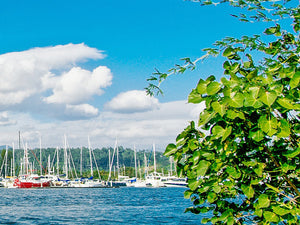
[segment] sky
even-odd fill
[[[89,137],[93,148],[114,146],[116,140],[124,147],[140,149],[151,149],[154,142],[158,151],[163,151],[168,143],[174,143],[178,134],[188,125],[191,120],[197,121],[204,104],[196,105],[186,103],[188,95],[200,79],[213,74],[218,77],[222,76],[222,60],[213,58],[199,64],[196,71],[172,76],[161,85],[165,95],[151,97],[146,95],[144,88],[148,86],[147,79],[157,70],[164,72],[181,62],[181,58],[188,57],[195,59],[203,55],[202,49],[209,47],[216,41],[228,36],[239,37],[244,35],[259,34],[264,30],[259,25],[242,23],[230,15],[239,11],[226,5],[210,6],[204,7],[195,2],[179,0],[154,0],[150,1],[132,0],[125,1],[97,0],[82,1],[76,0],[32,0],[28,1],[13,0],[0,2],[0,145],[18,145],[18,134],[20,130],[22,143],[27,143],[30,148],[39,147],[40,139],[43,147],[62,147],[65,134],[70,147],[87,146]]]

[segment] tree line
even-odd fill
[[[108,177],[109,167],[110,162],[112,162],[111,172],[113,179],[117,177],[118,169],[120,175],[124,175],[131,177],[135,177],[135,161],[134,150],[130,148],[125,148],[122,146],[118,146],[118,153],[111,147],[97,148],[92,150],[93,172],[93,176],[98,179],[99,175],[97,169],[98,167],[101,178]],[[41,150],[37,148],[35,149],[28,149],[28,154],[30,166],[32,173],[40,174],[40,151],[41,155],[42,174],[45,174],[49,172],[48,165],[50,161],[50,170],[57,174],[57,153],[58,151],[59,172],[63,174],[64,158],[64,148],[57,149],[55,148],[42,148]],[[69,161],[70,172],[75,176],[89,177],[91,168],[90,163],[90,152],[88,148],[83,147],[81,148],[69,148],[67,149]],[[21,171],[21,166],[24,155],[24,149],[14,149],[14,158],[12,148],[8,148],[6,157],[6,149],[1,150],[0,165],[0,176],[9,176],[13,175],[13,157],[15,162],[15,174],[18,175]],[[152,150],[140,150],[136,152],[136,163],[138,171],[138,176],[144,176],[146,164],[149,172],[153,171],[154,159]],[[162,152],[156,152],[156,163],[158,172],[168,173],[170,167],[170,163],[168,158],[164,156]],[[117,162],[118,160],[119,170],[117,167]]]

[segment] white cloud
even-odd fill
[[[17,110],[31,112],[42,106],[47,109],[39,112],[59,118],[66,118],[62,113],[68,113],[66,115],[70,116],[70,105],[77,110],[71,115],[76,115],[76,118],[80,119],[80,113],[82,113],[82,118],[88,118],[88,116],[94,116],[98,115],[98,111],[92,106],[86,107],[81,105],[88,104],[89,99],[90,101],[94,95],[101,95],[103,92],[103,88],[111,86],[112,74],[108,68],[104,66],[100,66],[92,71],[81,68],[76,64],[92,59],[101,59],[106,56],[100,51],[94,48],[89,47],[84,44],[69,44],[40,48],[34,48],[26,51],[18,52],[13,52],[0,55],[0,110]],[[59,107],[60,111],[56,112]]]
[[[105,108],[112,111],[120,113],[124,113],[143,112],[150,111],[158,108],[159,107],[159,103],[158,99],[155,98],[148,95],[147,95],[145,91],[137,90],[134,90],[130,91],[121,93],[110,101],[110,102],[105,105]]]
[[[44,85],[49,87],[49,86],[53,85],[53,94],[50,96],[43,99],[48,103],[58,103],[75,104],[79,104],[84,102],[88,100],[94,95],[102,95],[102,88],[104,88],[111,85],[112,75],[111,71],[107,67],[103,66],[99,66],[91,72],[92,71],[85,70],[79,67],[72,68],[69,72],[65,73],[60,77],[52,77],[47,74]]]
[[[66,112],[65,112],[67,116],[71,116],[73,118],[79,117],[80,118],[84,117],[88,118],[97,116],[99,112],[98,109],[88,104],[83,104],[79,105],[67,105],[66,108]]]
[[[5,126],[14,125],[16,124],[16,120],[11,120],[9,117],[7,112],[4,112],[0,113],[0,126]]]

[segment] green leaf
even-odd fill
[[[247,185],[242,184],[241,187],[241,188],[243,192],[246,196],[248,199],[249,199],[253,198],[255,192],[254,191],[254,190],[250,184],[249,186]]]
[[[244,106],[246,107],[250,107],[259,108],[263,105],[261,101],[257,98],[250,94],[245,94],[245,99]]]
[[[230,57],[234,55],[235,55],[235,50],[231,47],[229,47],[225,49],[223,53],[223,56],[226,57]]]
[[[209,219],[208,218],[204,218],[201,220],[201,224],[205,224],[209,222]]]
[[[198,140],[194,139],[192,139],[188,141],[188,145],[189,149],[193,151],[199,148],[199,144]]]
[[[185,199],[189,199],[193,193],[194,192],[190,190],[186,190],[184,193],[184,197]]]
[[[188,98],[188,102],[191,103],[197,104],[202,102],[203,101],[205,100],[203,99],[201,94],[200,93],[199,94],[197,90],[193,89],[189,95]]]
[[[255,86],[256,87],[250,87],[249,90],[249,94],[255,98],[258,98],[259,94],[260,88]]]
[[[245,166],[249,167],[253,167],[257,165],[257,162],[255,161],[244,161],[242,162]]]
[[[279,98],[278,100],[277,98],[277,103],[281,105],[283,107],[287,109],[293,109],[295,108],[291,100],[290,100],[286,98]]]
[[[220,126],[217,125],[213,127],[212,129],[212,133],[216,139],[217,138],[218,138],[223,136],[225,132],[225,129]]]
[[[218,102],[214,102],[211,104],[213,109],[223,117],[226,112],[226,105],[224,104],[222,104]]]
[[[177,152],[177,148],[175,144],[169,144],[166,148],[165,152],[164,153],[165,156],[168,157],[172,155]]]
[[[250,80],[256,77],[257,77],[258,71],[257,69],[254,70],[248,73],[249,74],[245,77]]]
[[[219,185],[215,185],[217,186],[213,186],[213,191],[216,193],[220,193],[221,191],[221,186]]]
[[[198,162],[200,159],[201,155],[200,151],[195,151],[193,154],[192,161],[193,159],[194,164],[198,164]]]
[[[227,116],[228,118],[233,120],[238,117],[239,118],[243,120],[245,120],[245,117],[243,113],[241,112],[236,111],[232,110],[228,110],[227,112]]]
[[[276,27],[272,27],[268,28],[263,32],[268,35],[272,35],[276,33],[278,30],[278,28]]]
[[[193,191],[195,191],[199,186],[201,181],[199,180],[193,179],[194,180],[189,179],[191,180],[188,180],[188,187]]]
[[[255,209],[254,215],[256,215],[260,217],[262,217],[262,213],[263,213],[262,209],[257,209],[256,211]]]
[[[277,97],[277,96],[276,92],[272,91],[270,92],[266,91],[262,93],[260,97],[260,99],[262,102],[270,107],[271,107],[271,106],[275,101]]]
[[[206,111],[204,111],[200,114],[199,123],[198,121],[198,126],[204,125],[210,121],[215,115],[217,113],[213,112],[211,113],[205,110]]]
[[[280,133],[277,134],[278,139],[279,138],[282,138],[289,137],[290,133],[291,133],[289,124],[285,119],[281,119],[283,120],[280,120],[279,129],[280,127]]]
[[[285,163],[281,166],[282,172],[287,173],[290,169],[292,171],[296,169],[296,166],[288,164],[289,163]]]
[[[232,131],[232,127],[230,126],[228,127],[227,128],[226,126],[225,131],[222,137],[222,141],[221,139],[222,142],[226,140],[229,135],[230,135]]]
[[[280,216],[283,216],[289,213],[290,213],[291,210],[282,208],[283,207],[277,206],[273,206],[272,208],[274,213],[275,213]]]
[[[199,94],[206,94],[207,92],[207,86],[209,82],[205,81],[202,79],[200,79],[197,85],[196,89]]]
[[[238,171],[233,167],[229,166],[228,168],[227,166],[226,172],[231,176],[236,179],[240,178],[241,174],[242,173]]]
[[[223,68],[226,70],[230,70],[231,65],[229,61],[225,61],[223,64]]]
[[[197,176],[201,176],[201,177],[205,176],[208,169],[211,164],[211,163],[205,160],[203,160],[199,162],[197,168]]]
[[[258,121],[258,124],[261,130],[267,134],[267,135],[271,137],[272,136],[277,132],[278,124],[276,118],[272,117],[269,120],[266,115],[262,116],[261,116]]]
[[[277,223],[279,220],[278,216],[274,213],[269,211],[265,211],[263,214],[263,215],[267,222],[273,222]]]
[[[257,168],[254,169],[254,172],[260,177],[262,177],[264,168],[265,168],[265,164],[261,163],[259,163]]]
[[[221,88],[220,84],[217,82],[210,82],[212,83],[208,84],[207,89],[207,94],[209,95],[213,95],[217,93]]]
[[[265,194],[261,194],[258,199],[258,207],[261,208],[265,208],[269,207],[270,203],[270,201],[268,197],[269,196]]]
[[[263,130],[258,129],[260,130],[258,130],[254,132],[250,131],[249,136],[250,138],[257,142],[259,142],[263,140],[265,136],[263,132],[261,131]]]
[[[243,94],[238,92],[238,93],[235,94],[233,98],[232,98],[230,102],[230,106],[234,107],[235,108],[239,108],[243,106],[244,99],[244,95]]]
[[[233,216],[229,216],[227,219],[227,225],[231,225],[235,224],[235,221]]]
[[[288,153],[282,154],[286,157],[289,158],[293,158],[299,155],[300,153],[300,148],[299,146],[296,150],[292,150],[287,152]]]
[[[213,192],[209,192],[207,196],[207,201],[210,203],[216,202],[214,201],[217,199],[217,195]]]
[[[224,221],[225,220],[232,214],[231,210],[226,210],[226,211],[222,213],[223,214],[219,217],[219,221]]]
[[[290,81],[290,85],[291,89],[292,89],[296,88],[299,84],[300,78],[300,73],[298,70],[294,75],[292,79]]]

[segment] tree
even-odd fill
[[[226,58],[223,64],[224,75],[219,82],[213,75],[205,79],[200,79],[195,89],[189,94],[188,99],[190,103],[198,104],[204,101],[207,107],[200,114],[198,126],[193,122],[181,133],[177,136],[175,144],[169,144],[165,151],[165,156],[173,156],[177,164],[178,173],[188,178],[188,190],[184,192],[185,197],[191,199],[193,206],[186,210],[196,214],[200,213],[211,212],[208,217],[203,219],[202,223],[211,222],[215,224],[243,224],[248,221],[259,224],[299,224],[300,208],[299,209],[300,165],[299,159],[300,149],[299,137],[300,133],[299,112],[300,88],[299,47],[300,11],[299,6],[294,1],[242,0],[237,1],[229,0],[222,0],[213,4],[227,3],[233,6],[246,9],[247,13],[234,16],[245,22],[265,21],[273,24],[265,30],[263,35],[245,36],[239,39],[235,38],[226,38],[215,43],[215,48],[205,49],[206,55],[194,61],[188,58],[182,59],[186,62],[183,66],[177,65],[167,73],[156,72],[149,80],[148,93],[161,92],[159,86],[170,74],[182,73],[187,69],[193,70],[197,61],[211,55],[221,55]],[[282,29],[282,24],[285,19],[291,24],[292,29],[288,31]],[[212,0],[198,0],[203,5],[212,4]]]

